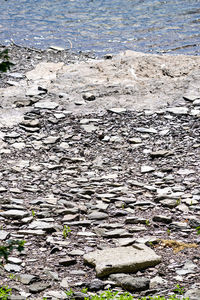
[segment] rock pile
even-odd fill
[[[200,238],[196,229],[200,224],[200,192],[199,188],[200,154],[200,102],[200,95],[183,93],[181,101],[182,106],[170,106],[154,110],[129,111],[126,106],[110,107],[106,113],[74,114],[66,109],[65,105],[46,96],[46,91],[43,96],[34,96],[28,109],[21,114],[17,125],[8,127],[1,123],[0,136],[0,154],[1,158],[0,179],[0,244],[9,239],[26,241],[23,253],[14,252],[0,269],[1,284],[10,286],[13,291],[12,299],[67,299],[65,292],[71,288],[76,291],[78,299],[85,298],[80,289],[87,287],[89,292],[112,288],[128,290],[136,296],[160,294],[168,295],[177,283],[185,287],[192,299],[199,300],[199,277],[200,273],[199,248]],[[97,101],[86,92],[83,101]]]

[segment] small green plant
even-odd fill
[[[8,275],[10,276],[9,277],[11,280],[16,279],[16,275],[12,273]]]
[[[88,288],[84,288],[80,291],[85,294],[86,294],[88,290]]]
[[[0,245],[0,258],[3,257],[7,263],[8,259],[8,257],[12,252],[15,248],[16,249],[20,252],[24,250],[24,246],[25,242],[24,240],[8,240],[2,245]]]
[[[63,236],[65,240],[71,231],[71,228],[68,226],[64,225],[63,230]]]
[[[170,236],[171,232],[169,228],[167,228],[167,232],[168,236]]]
[[[185,291],[184,287],[182,287],[178,284],[177,284],[173,291],[178,294],[181,295],[182,295],[186,292]]]
[[[200,226],[199,226],[197,227],[196,228],[198,236],[200,233]]]
[[[90,297],[85,297],[85,299],[84,300],[124,300],[136,300],[129,292],[126,292],[122,294],[116,291],[115,292],[111,290],[108,290],[100,294],[96,294]],[[156,296],[146,296],[136,299],[139,300],[191,300],[187,297],[188,298],[183,298],[181,295],[181,298],[176,295],[177,294],[173,294],[167,297],[158,295]],[[182,288],[179,287],[178,290],[182,292]]]
[[[72,296],[74,293],[72,289],[69,289],[69,290],[65,292],[68,297],[72,297]]]
[[[33,218],[37,215],[36,214],[34,210],[32,209],[31,211]]]
[[[176,200],[176,204],[177,206],[181,204],[181,199],[180,198]]]
[[[8,55],[8,49],[6,49],[0,52],[0,72],[6,72],[11,69],[9,68],[15,64],[11,63],[9,59],[11,58]]]
[[[3,300],[7,300],[12,293],[12,289],[10,288],[7,287],[9,286],[0,286],[0,299]]]
[[[149,219],[146,219],[145,224],[146,222],[146,226],[150,226],[150,222]]]

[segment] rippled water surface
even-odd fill
[[[71,43],[74,51],[84,50],[91,50],[100,55],[109,52],[117,52],[128,49],[145,52],[159,52],[180,53],[200,55],[200,0],[88,0],[70,0],[66,1],[62,0],[0,0],[0,44],[9,44],[12,38],[15,43],[26,46],[31,46],[39,48],[46,48],[53,45],[69,48]]]

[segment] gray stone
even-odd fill
[[[111,230],[104,233],[103,236],[103,237],[110,238],[126,237],[132,237],[132,234],[131,234],[124,229],[114,229],[116,230]]]
[[[133,292],[146,290],[149,288],[150,280],[146,278],[137,278],[126,274],[121,273],[117,274],[113,274],[109,276],[109,279],[117,283],[117,285],[130,292]]]
[[[156,169],[154,167],[148,166],[143,165],[142,167],[141,165],[141,173],[148,173],[153,171]]]
[[[37,277],[33,275],[27,274],[21,274],[19,275],[18,276],[18,280],[23,284],[27,285],[35,281],[36,279],[37,281]]]
[[[151,266],[154,266],[161,262],[161,257],[156,254],[152,249],[142,244],[138,246],[121,247],[111,248],[107,248],[103,250],[97,250],[93,252],[84,255],[84,261],[95,266],[97,274],[100,277],[115,273],[123,272],[124,273],[136,272],[139,270],[144,269]]]
[[[188,274],[195,273],[195,268],[196,270],[198,266],[191,261],[186,261],[186,262],[183,267],[184,268],[176,270],[176,273],[179,275],[184,275]]]
[[[64,277],[66,278],[63,278],[60,284],[61,287],[65,289],[68,289],[69,287],[69,283],[67,282],[71,279],[68,277]]]
[[[68,297],[65,292],[61,291],[57,291],[53,290],[54,291],[49,291],[44,294],[43,296],[48,298],[51,297],[51,299],[68,299]]]
[[[20,234],[27,235],[42,236],[46,234],[46,232],[42,230],[30,230],[32,229],[28,230],[29,229],[25,230],[19,230],[18,233]]]
[[[59,277],[57,272],[54,272],[48,269],[45,269],[44,272],[52,279],[56,281],[59,281]]]
[[[199,300],[200,298],[200,288],[195,288],[188,290],[184,295],[184,297],[189,297],[190,300]]]
[[[42,230],[51,232],[56,231],[55,226],[57,225],[53,223],[51,223],[40,221],[33,221],[28,227],[28,229],[37,230]]]
[[[95,96],[95,95],[89,92],[85,93],[82,95],[82,96],[84,100],[90,101],[94,101],[96,97]]]
[[[66,266],[68,266],[76,264],[76,259],[74,258],[66,257],[63,259],[59,260],[59,265]]]
[[[187,107],[173,107],[171,108],[167,108],[166,111],[174,114],[179,115],[184,114],[184,115],[188,113],[188,111],[189,111]]]
[[[194,106],[200,106],[200,99],[196,99],[193,103]]]
[[[0,230],[0,241],[6,240],[9,236],[11,234],[9,232],[2,230]]]
[[[8,263],[4,265],[4,269],[8,272],[20,272],[21,271],[21,267],[15,264],[12,264]]]
[[[151,289],[155,288],[159,286],[164,286],[162,285],[166,286],[168,284],[167,280],[166,280],[159,276],[157,276],[153,278],[150,280],[150,287]]]
[[[172,218],[170,217],[169,217],[162,215],[157,215],[153,216],[153,221],[155,222],[159,222],[163,223],[168,224],[172,222]]]
[[[31,284],[29,287],[29,291],[32,293],[38,293],[43,291],[51,286],[51,284],[47,283],[39,282],[38,282]]]
[[[22,264],[23,261],[20,259],[15,257],[9,256],[8,258],[8,262],[12,264],[17,264],[18,265]]]
[[[12,210],[8,210],[4,212],[0,212],[0,216],[2,216],[6,218],[19,219],[21,219],[28,216],[28,212],[20,210],[10,209]]]
[[[136,131],[143,133],[151,133],[156,134],[157,132],[157,130],[153,128],[149,128],[140,127],[136,128]]]
[[[95,220],[100,220],[108,218],[108,214],[106,213],[95,211],[93,212],[88,215],[88,219]]]
[[[46,138],[43,140],[43,143],[48,145],[49,144],[53,144],[59,141],[60,137],[58,136],[50,136]]]
[[[165,200],[161,200],[160,203],[161,204],[166,207],[171,208],[176,208],[174,207],[178,206],[178,201],[174,199],[163,199]]]
[[[34,104],[35,108],[46,109],[54,109],[58,107],[58,103],[54,102],[46,101],[44,102],[38,102]]]
[[[126,109],[122,107],[114,107],[116,108],[112,108],[108,109],[109,112],[116,113],[118,114],[126,112]]]
[[[81,125],[81,126],[85,131],[89,133],[97,130],[99,128],[97,127],[92,124],[87,124],[89,125]]]

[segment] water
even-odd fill
[[[71,43],[73,51],[93,51],[98,55],[102,55],[106,53],[116,53],[127,49],[151,53],[167,52],[172,53],[200,55],[200,0],[88,0],[70,0],[66,1],[62,0],[0,0],[0,44],[9,44],[12,38],[16,44],[43,49],[53,45],[69,48]]]

